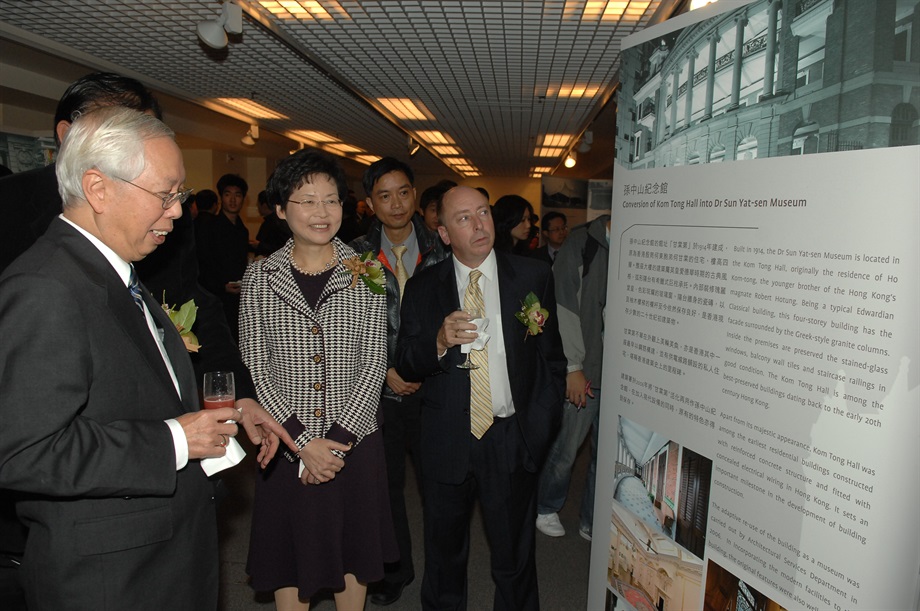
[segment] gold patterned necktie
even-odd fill
[[[493,423],[492,401],[489,378],[488,344],[481,350],[470,350],[470,360],[477,368],[469,369],[470,381],[470,401],[471,433],[480,440]],[[472,270],[469,275],[469,280],[464,299],[464,309],[478,309],[485,318],[485,307],[483,294],[478,282],[483,273],[478,270]]]
[[[402,297],[405,285],[409,277],[403,261],[403,256],[408,250],[405,245],[392,246],[392,251],[396,257],[395,268],[395,273],[398,284],[400,297]]]

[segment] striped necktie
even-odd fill
[[[132,264],[131,268],[128,287],[134,301],[140,309],[142,314],[144,313],[145,309],[142,293],[139,284],[137,275],[135,269]]]
[[[481,350],[470,350],[470,360],[477,368],[469,370],[471,389],[470,413],[471,417],[471,433],[480,440],[492,424],[493,420],[492,402],[489,377],[488,344]],[[478,282],[483,273],[478,270],[472,270],[469,275],[469,282],[464,299],[464,309],[479,309],[485,316],[485,308],[483,294]]]
[[[395,274],[398,282],[400,298],[402,297],[405,285],[409,277],[403,261],[403,256],[408,250],[405,245],[392,246],[392,251],[396,257],[395,268]]]

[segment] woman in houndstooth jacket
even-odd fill
[[[383,578],[383,562],[393,562],[398,555],[388,505],[385,466],[377,409],[386,367],[386,295],[374,293],[342,263],[357,253],[333,237],[340,226],[346,185],[343,170],[330,156],[305,148],[281,162],[268,181],[268,198],[294,234],[284,248],[249,266],[243,281],[240,318],[242,356],[253,377],[261,404],[286,428],[301,449],[298,456],[290,452],[257,476],[248,567],[254,589],[274,592],[278,610],[308,610],[310,597],[319,590],[334,590],[337,609],[363,609],[367,583]]]

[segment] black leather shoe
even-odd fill
[[[370,602],[375,605],[380,606],[387,606],[399,600],[404,589],[407,586],[414,580],[411,576],[410,578],[402,582],[390,582],[384,581],[378,584],[376,588],[377,591],[370,596]]]

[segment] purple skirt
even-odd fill
[[[300,599],[307,600],[320,590],[343,591],[345,586],[344,574],[353,573],[359,582],[370,583],[384,578],[383,564],[396,561],[399,557],[389,505],[385,460],[381,433],[380,429],[364,438],[345,459],[345,466],[330,483],[303,486],[297,476],[299,462],[291,463],[280,454],[266,470],[257,474],[247,571],[251,578],[251,586],[258,591],[271,591],[286,587],[297,587]]]

